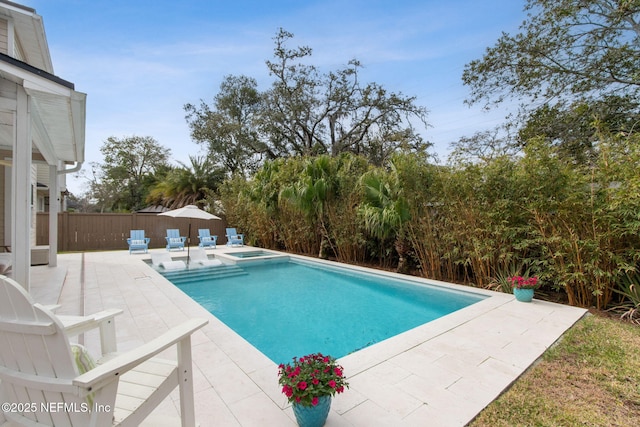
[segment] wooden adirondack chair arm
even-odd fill
[[[99,328],[100,332],[101,351],[103,356],[110,353],[115,353],[117,349],[115,322],[114,317],[124,312],[120,309],[108,309],[100,312],[85,316],[63,315],[56,315],[65,329],[67,336],[76,336],[88,331]],[[43,306],[39,304],[34,305],[39,306],[51,310],[51,306]]]
[[[79,388],[80,395],[97,390],[110,383],[119,376],[125,373],[168,348],[187,339],[187,343],[190,347],[190,337],[194,332],[207,324],[209,320],[203,319],[191,319],[178,326],[171,329],[162,335],[145,344],[135,349],[117,356],[100,365],[84,374],[77,377],[73,380],[73,384]]]
[[[65,328],[65,332],[70,336],[75,336],[90,330],[98,328],[105,322],[113,322],[114,317],[123,313],[123,309],[108,309],[91,315],[83,316],[79,316],[57,315],[58,318],[62,323]]]

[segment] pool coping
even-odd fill
[[[480,295],[486,298],[434,320],[418,326],[350,354],[340,359],[341,363],[348,364],[351,368],[351,372],[359,373],[376,365],[375,360],[391,357],[402,353],[424,342],[434,338],[458,326],[468,320],[470,316],[474,316],[484,312],[496,309],[513,299],[512,295],[473,287],[407,275],[361,266],[345,264],[298,255],[291,255],[291,258],[296,258],[313,263],[317,263],[334,267],[346,268],[370,274],[397,279],[423,285],[437,287],[459,292]]]
[[[531,303],[519,303],[511,295],[442,282],[402,275],[401,279],[491,296],[484,300],[339,359],[350,382],[350,388],[334,399],[327,426],[430,425],[448,426],[465,425],[514,381],[571,326],[585,314],[587,310],[536,300]],[[88,283],[84,292],[86,312],[115,307],[126,310],[117,323],[119,348],[134,347],[187,318],[204,316],[210,323],[193,337],[193,350],[197,418],[201,420],[217,420],[214,425],[295,425],[292,411],[277,385],[277,367],[273,362],[172,284],[145,262],[151,255],[129,255],[127,251],[82,254]],[[221,251],[255,249],[247,246],[238,248],[222,247],[206,251],[217,256]],[[161,412],[174,415],[177,410],[176,396]],[[59,302],[63,305],[78,293],[63,290]],[[368,272],[395,277],[393,273],[362,267],[348,266]],[[60,263],[78,259],[78,254],[61,254]],[[100,346],[94,337],[87,337],[87,346]],[[316,262],[334,262],[287,254]],[[66,289],[74,275],[68,273],[64,283]],[[157,322],[154,327],[145,326],[146,321]]]
[[[235,258],[227,253],[216,253],[215,257],[238,266],[280,263],[291,261],[300,263],[301,265],[324,266],[330,271],[344,271],[359,272],[369,276],[386,278],[404,283],[455,292],[457,294],[476,295],[482,299],[435,319],[411,328],[380,341],[352,352],[340,358],[341,360],[350,355],[355,360],[362,360],[358,355],[360,351],[381,344],[377,349],[383,354],[388,355],[409,350],[416,342],[432,338],[444,332],[459,323],[457,319],[466,317],[469,313],[465,311],[457,316],[447,317],[490,299],[494,293],[465,286],[452,284],[445,282],[425,279],[419,277],[378,270],[370,267],[358,266],[304,256],[273,251],[263,251],[271,254],[265,256],[246,258]],[[356,373],[372,367],[369,361],[362,366],[355,366]],[[238,251],[235,252],[255,252],[255,250]],[[162,269],[153,269],[162,275]],[[377,353],[376,349],[369,351],[373,354]],[[393,350],[383,350],[386,346]],[[170,277],[162,276],[170,281]],[[167,272],[173,273],[174,269]],[[397,339],[386,342],[394,338]]]
[[[287,254],[275,251],[257,248],[252,248],[244,246],[242,247],[229,247],[225,248],[231,252],[220,252],[215,254],[215,257],[225,261],[234,263],[235,264],[240,264],[256,262],[271,262],[289,258],[289,254]],[[269,255],[264,255],[257,257],[252,257],[242,258],[233,256],[232,253],[246,253],[257,252],[258,250],[262,252],[269,253]]]

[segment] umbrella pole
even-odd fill
[[[187,265],[189,264],[190,256],[189,258],[190,248],[190,242],[191,226],[191,222],[189,222],[188,231],[187,242],[188,256],[187,261]]]

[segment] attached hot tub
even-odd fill
[[[247,248],[220,253],[216,253],[216,258],[220,258],[238,264],[248,262],[257,262],[286,261],[290,258],[288,255],[282,253],[260,249]]]

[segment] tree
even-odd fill
[[[351,60],[345,68],[323,73],[316,66],[307,64],[312,52],[310,47],[287,48],[286,44],[294,35],[281,29],[275,37],[274,59],[265,62],[270,74],[274,79],[270,89],[262,93],[258,92],[256,80],[245,76],[226,76],[211,107],[202,101],[199,107],[190,104],[184,105],[194,140],[208,144],[211,156],[219,160],[229,174],[253,172],[263,161],[299,155],[303,156],[327,154],[334,157],[346,152],[366,156],[372,163],[381,165],[396,151],[425,151],[428,147],[412,126],[412,120],[426,125],[427,109],[415,105],[415,98],[391,92],[376,83],[362,84],[357,77],[361,64],[356,60]]]
[[[334,165],[327,155],[308,159],[303,172],[295,183],[282,189],[279,195],[279,201],[292,203],[297,209],[314,228],[317,236],[321,236],[319,252],[319,258],[327,258],[326,249],[331,243],[329,232],[327,228],[327,212],[328,204],[335,195],[336,189],[336,173]],[[332,248],[334,254],[336,249]]]
[[[243,175],[253,172],[265,157],[274,158],[267,145],[261,141],[261,136],[257,128],[257,119],[261,111],[261,95],[258,91],[256,79],[244,76],[229,76],[225,77],[221,84],[219,93],[215,96],[213,106],[209,107],[202,99],[199,107],[188,103],[184,108],[187,113],[186,118],[191,130],[191,136],[196,142],[207,145],[210,158],[218,163],[230,174],[239,173]]]
[[[72,212],[81,212],[85,213],[92,212],[99,212],[99,209],[95,203],[95,201],[90,198],[88,194],[82,194],[79,196],[74,195],[76,194],[71,193],[67,198],[67,211]]]
[[[271,138],[275,152],[303,155],[327,154],[334,156],[346,152],[364,155],[377,164],[382,164],[397,149],[424,151],[428,145],[414,132],[409,119],[414,118],[426,125],[427,109],[414,105],[415,97],[408,97],[388,91],[377,83],[361,84],[357,74],[362,65],[356,60],[351,60],[345,68],[323,74],[314,66],[303,63],[313,54],[311,48],[305,46],[290,50],[285,44],[294,36],[281,28],[275,38],[274,59],[266,62],[269,72],[275,79],[270,90],[265,95],[265,111],[262,117],[264,126]]]
[[[476,132],[472,137],[461,137],[458,141],[451,144],[452,151],[449,157],[449,161],[454,164],[468,164],[478,162],[489,163],[493,160],[500,157],[514,155],[517,150],[514,142],[505,126],[499,126],[490,131],[482,131]]]
[[[504,32],[495,45],[487,50],[483,58],[467,64],[463,73],[463,82],[471,88],[471,95],[467,102],[473,104],[485,99],[488,107],[509,98],[522,99],[523,104],[536,105],[543,102],[558,103],[580,99],[586,100],[616,94],[626,94],[637,98],[640,88],[640,24],[638,20],[640,12],[640,3],[636,0],[528,0],[524,10],[529,13],[515,37]]]
[[[399,176],[395,161],[402,161],[397,157],[390,164],[390,172],[379,168],[364,174],[361,179],[361,184],[364,189],[364,199],[360,207],[360,211],[364,224],[365,229],[374,237],[378,239],[383,247],[389,239],[393,240],[395,249],[398,255],[398,263],[397,272],[406,272],[406,259],[409,245],[407,241],[406,230],[406,224],[411,218],[410,208],[403,191],[403,186]]]
[[[518,139],[521,147],[526,146],[527,142],[537,137],[543,137],[552,145],[558,147],[558,153],[562,158],[577,164],[592,164],[598,157],[598,146],[603,134],[630,134],[636,131],[640,122],[640,103],[631,97],[613,95],[589,102],[579,101],[564,107],[544,105],[528,115],[524,124],[519,131]]]
[[[168,161],[170,150],[163,147],[152,137],[144,137],[132,136],[121,139],[110,137],[106,140],[101,148],[104,159],[104,164],[94,164],[93,178],[91,188],[92,192],[99,199],[102,210],[127,211],[134,211],[143,207],[149,190],[158,180],[157,174],[161,175],[168,170]]]
[[[209,197],[213,195],[225,178],[224,171],[206,158],[193,156],[189,156],[191,164],[190,167],[179,161],[180,167],[172,169],[167,175],[165,179],[161,181],[151,190],[147,201],[152,203],[160,204],[172,209],[179,208],[189,204],[200,205]]]

